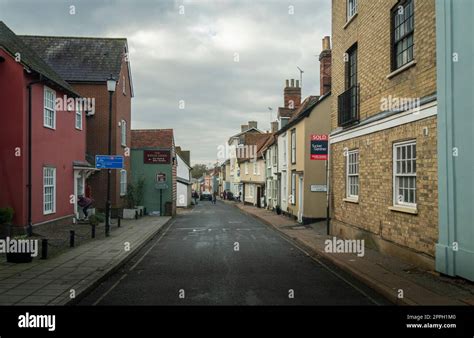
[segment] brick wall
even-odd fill
[[[427,118],[393,127],[336,143],[331,145],[332,226],[336,233],[341,226],[359,230],[414,253],[420,253],[433,257],[438,236],[436,115]],[[417,64],[394,76],[388,76],[391,72],[391,9],[399,2],[395,0],[374,1],[358,0],[358,14],[346,25],[346,0],[332,0],[332,23],[333,42],[332,65],[332,93],[334,97],[331,116],[331,127],[333,131],[338,128],[337,123],[338,96],[345,91],[345,72],[344,53],[357,42],[358,50],[358,81],[360,85],[360,117],[361,121],[382,111],[381,99],[389,96],[405,98],[420,98],[436,93],[435,16],[435,0],[414,0],[415,10],[414,57]],[[388,209],[393,205],[393,143],[416,138],[417,148],[417,169],[416,190],[417,214],[404,213]],[[358,203],[353,203],[343,200],[346,196],[346,158],[343,154],[345,150],[359,149],[359,196]],[[426,136],[424,130],[429,131]]]

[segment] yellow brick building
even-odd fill
[[[332,64],[332,102],[330,147],[331,157],[331,195],[332,212],[331,231],[334,235],[350,238],[364,238],[367,245],[400,257],[428,268],[434,268],[435,245],[438,237],[437,177],[437,126],[435,30],[435,0],[332,0],[332,27],[333,41]]]

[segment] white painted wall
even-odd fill
[[[288,181],[287,170],[289,161],[288,146],[288,140],[287,133],[283,133],[285,134],[278,135],[277,141],[278,147],[278,172],[281,173],[280,188],[281,203],[281,207],[282,211],[287,211],[288,203],[288,197],[289,193],[287,185],[288,185]]]

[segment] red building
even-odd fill
[[[52,36],[24,36],[20,38],[69,84],[77,93],[86,98],[93,101],[93,110],[87,115],[87,158],[90,163],[95,163],[95,155],[104,155],[108,153],[109,94],[106,84],[108,78],[112,75],[117,82],[117,86],[112,98],[112,154],[119,155],[124,155],[124,168],[120,170],[113,170],[111,174],[111,192],[112,214],[114,218],[126,204],[126,198],[127,186],[131,178],[130,151],[131,129],[131,103],[133,95],[133,86],[129,59],[127,39],[121,38],[64,37]],[[91,190],[92,197],[96,202],[95,207],[99,209],[105,209],[107,180],[106,170],[97,171],[86,181]]]
[[[76,99],[80,98],[79,94],[0,20],[0,113],[2,120],[0,127],[0,207],[14,207],[15,214],[13,224],[18,227],[33,226],[53,222],[71,222],[77,209],[74,197],[83,191],[85,177],[92,169],[85,157],[86,149],[86,125],[84,112],[75,108]],[[70,100],[64,102],[65,97]]]

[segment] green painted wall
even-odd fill
[[[473,44],[474,26],[473,22],[474,12],[474,0],[436,0],[437,46],[438,126],[439,222],[439,241],[436,247],[436,269],[443,273],[454,276],[460,276],[474,281],[474,154],[474,90],[473,86],[474,62]]]
[[[140,177],[145,177],[144,202],[143,204],[146,208],[147,212],[158,211],[163,211],[159,214],[163,215],[165,208],[165,202],[172,202],[172,164],[145,164],[143,160],[144,156],[144,151],[141,149],[131,149],[132,182],[136,183]],[[165,173],[166,177],[167,189],[162,190],[162,206],[163,210],[160,210],[160,191],[155,188],[156,176],[160,172]],[[161,149],[149,149],[152,150],[163,150]]]

